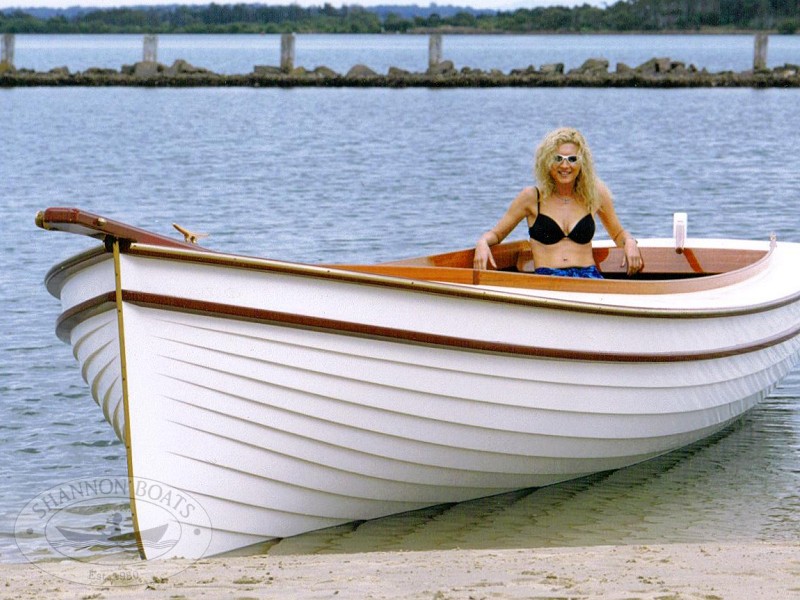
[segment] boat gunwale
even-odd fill
[[[110,252],[110,243],[119,240],[122,252],[253,269],[408,288],[436,293],[447,293],[467,297],[596,313],[652,316],[663,315],[712,316],[759,311],[759,305],[730,307],[723,309],[686,308],[670,309],[607,303],[591,298],[555,298],[531,294],[538,290],[549,292],[626,295],[675,294],[717,289],[747,280],[768,267],[776,245],[773,237],[767,250],[759,249],[698,247],[697,250],[736,254],[756,252],[758,258],[727,270],[716,264],[717,270],[707,275],[694,256],[694,247],[675,253],[684,255],[692,271],[700,277],[682,278],[620,280],[612,279],[595,280],[543,276],[530,273],[519,262],[526,244],[523,240],[507,242],[496,246],[510,267],[517,263],[519,272],[472,269],[470,249],[373,265],[316,265],[224,253],[155,233],[75,208],[52,207],[36,214],[36,225],[46,230],[58,230],[103,240],[104,248],[91,249],[53,267],[44,278],[48,291],[57,297],[65,279],[86,261],[100,262],[104,251]],[[613,271],[618,272],[619,248],[601,243],[595,250],[595,261],[606,262],[613,255]],[[770,308],[781,301],[792,302],[799,293],[761,303]],[[643,245],[642,250],[662,253],[669,248]],[[512,292],[513,288],[529,290],[529,294]]]
[[[44,280],[45,286],[49,293],[55,297],[59,298],[59,291],[62,286],[64,280],[69,277],[72,273],[83,269],[106,260],[112,260],[112,255],[106,250],[104,246],[97,246],[80,252],[64,260],[59,262],[50,268],[45,275]]]
[[[353,270],[335,265],[317,265],[209,251],[166,247],[134,243],[122,253],[147,259],[187,261],[191,263],[325,279],[461,298],[584,313],[645,318],[716,318],[760,313],[786,306],[800,300],[800,291],[757,304],[716,308],[671,308],[621,305],[578,299],[570,299],[528,295],[502,289],[501,285],[486,287],[491,284],[447,283]],[[45,279],[49,292],[55,296],[62,282],[73,273],[111,256],[102,247],[85,251],[53,267]],[[596,287],[595,295],[616,293],[615,287],[630,287],[663,282],[573,279],[530,274],[502,272],[503,277],[534,278],[547,281],[559,279],[558,285]],[[666,283],[712,279],[729,284],[746,280],[767,269],[774,253],[772,245],[759,260],[735,271],[686,280],[673,280]],[[475,273],[493,273],[460,268],[452,268],[452,271]],[[439,273],[447,267],[417,267]],[[364,265],[364,269],[381,268],[381,265]],[[735,282],[728,279],[729,275],[737,275]],[[409,268],[404,264],[401,269]],[[533,291],[537,288],[526,287]]]

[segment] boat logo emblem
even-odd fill
[[[208,515],[200,503],[190,493],[159,482],[136,477],[132,484],[126,475],[78,479],[48,489],[29,501],[18,516],[15,525],[15,536],[19,549],[29,561],[50,574],[82,584],[108,586],[153,584],[143,573],[146,563],[142,557],[149,559],[204,556],[211,542],[212,528]],[[169,561],[169,565],[178,572],[190,566],[190,561]],[[75,561],[65,568],[63,558]]]

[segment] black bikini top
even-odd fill
[[[543,244],[548,245],[556,244],[565,238],[569,238],[574,242],[578,244],[589,244],[593,238],[595,231],[595,222],[592,214],[587,214],[573,226],[569,233],[565,233],[555,220],[547,215],[541,213],[540,206],[540,197],[537,201],[538,215],[533,225],[529,227],[529,234],[530,238]]]

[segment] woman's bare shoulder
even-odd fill
[[[513,201],[511,210],[519,215],[535,215],[538,211],[539,192],[536,186],[530,186],[522,189]]]
[[[611,191],[605,182],[598,178],[596,181],[596,190],[599,196],[603,199],[609,199],[613,197]]]
[[[525,204],[536,204],[539,199],[539,189],[535,186],[530,186],[523,188],[516,199]]]

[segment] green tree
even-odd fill
[[[413,25],[413,23],[392,12],[390,12],[384,20],[383,25],[385,31],[390,32],[407,32]]]
[[[477,25],[477,18],[472,14],[468,12],[462,11],[457,13],[453,16],[447,19],[448,24],[452,25],[456,27],[463,27],[472,28]]]

